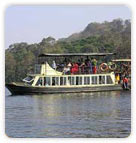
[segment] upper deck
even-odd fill
[[[75,63],[78,64],[78,71],[77,71],[73,74],[89,74],[93,73],[93,68],[91,72],[91,68],[94,66],[93,63],[93,60],[96,60],[95,65],[97,67],[97,73],[101,73],[102,71],[99,70],[99,67],[102,62],[105,62],[114,55],[116,54],[114,53],[60,53],[62,54],[54,53],[43,53],[38,56],[38,61],[35,67],[34,73],[40,73],[41,65],[42,64],[48,62],[51,67],[52,67],[53,61],[55,62],[55,66],[56,66],[55,70],[59,72],[63,72],[64,75],[65,74],[72,74],[68,72],[66,73],[64,73],[65,71],[63,70],[67,70],[67,69],[69,62],[71,66],[69,67],[70,69],[73,68]],[[106,72],[108,72],[107,69]],[[91,65],[89,64],[93,64],[92,65]],[[91,67],[89,66],[93,66]],[[109,72],[111,72],[110,70]]]

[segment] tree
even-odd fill
[[[10,82],[15,80],[13,79],[17,78],[14,76],[16,76],[15,72],[16,66],[16,61],[14,57],[10,52],[6,52],[5,59],[5,78],[6,82]]]

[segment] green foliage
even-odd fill
[[[10,52],[6,52],[5,57],[6,57],[5,60],[5,74],[6,72],[5,80],[8,82],[10,82],[14,80],[15,78],[16,63],[16,61],[14,57]]]
[[[113,58],[130,58],[131,56],[131,24],[130,20],[128,20],[116,19],[111,22],[104,21],[106,22],[102,23],[90,23],[83,31],[79,33],[73,34],[67,38],[64,38],[57,41],[53,38],[51,37],[43,38],[41,42],[40,43],[30,44],[30,45],[26,43],[22,42],[23,43],[17,43],[10,45],[5,54],[5,61],[6,73],[5,77],[7,82],[15,81],[19,81],[26,76],[27,73],[32,71],[35,63],[39,54],[44,53],[68,53],[77,52],[77,53],[81,52],[85,53],[94,52],[115,52],[117,56]]]

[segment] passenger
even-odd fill
[[[79,71],[79,67],[77,63],[74,64],[76,65],[74,65],[76,73],[80,72]]]
[[[86,64],[90,61],[88,57],[88,55],[86,61],[85,59],[85,64]]]
[[[94,58],[92,61],[93,70],[93,74],[96,74],[97,72],[97,60]]]
[[[70,68],[68,67],[64,67],[63,71],[64,75],[67,74],[71,73],[70,72]]]
[[[60,63],[57,68],[57,71],[58,69],[61,73],[62,72],[65,66],[64,63]]]
[[[67,67],[71,68],[72,66],[71,62],[69,62],[67,66]]]
[[[85,61],[85,69],[84,67],[85,71],[85,74],[89,74],[89,61],[88,57]]]
[[[79,58],[77,63],[79,68],[79,73],[81,73],[81,65],[82,63],[80,59]]]
[[[85,72],[85,63],[83,61],[81,65],[80,64],[81,72],[83,75]]]
[[[96,74],[97,72],[97,67],[95,65],[93,68],[93,74]]]
[[[55,61],[53,59],[52,67],[55,71],[57,67]]]
[[[82,64],[80,59],[79,58],[77,63],[79,67],[80,65],[81,67],[81,63]]]
[[[68,61],[66,57],[63,62],[64,63],[66,64]]]
[[[123,79],[123,87],[124,89],[128,89],[128,79],[125,75]]]
[[[74,63],[72,68],[71,69],[71,74],[77,74],[79,71],[79,67],[77,63]]]
[[[70,62],[69,61],[68,65],[65,66],[63,70],[64,76],[66,74],[70,74],[70,70],[72,66]]]
[[[70,72],[72,67],[72,65],[70,61],[67,66],[68,69],[66,70],[68,70],[67,73],[68,74],[72,73]]]
[[[116,81],[119,85],[120,81],[120,75],[118,73],[116,76]]]
[[[89,73],[92,74],[93,73],[92,66],[92,62],[90,60],[88,63],[89,71]]]

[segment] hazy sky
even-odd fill
[[[7,49],[10,44],[21,42],[34,43],[40,42],[43,38],[50,36],[51,36],[55,38],[55,39],[67,37],[72,34],[78,32],[82,31],[89,23],[94,22],[112,21],[114,19],[119,18],[126,19],[130,19],[131,17],[131,12],[129,8],[125,6],[103,6],[105,5],[97,6],[62,6],[29,6],[21,5],[23,6],[11,6],[6,9],[5,16],[5,45]]]

